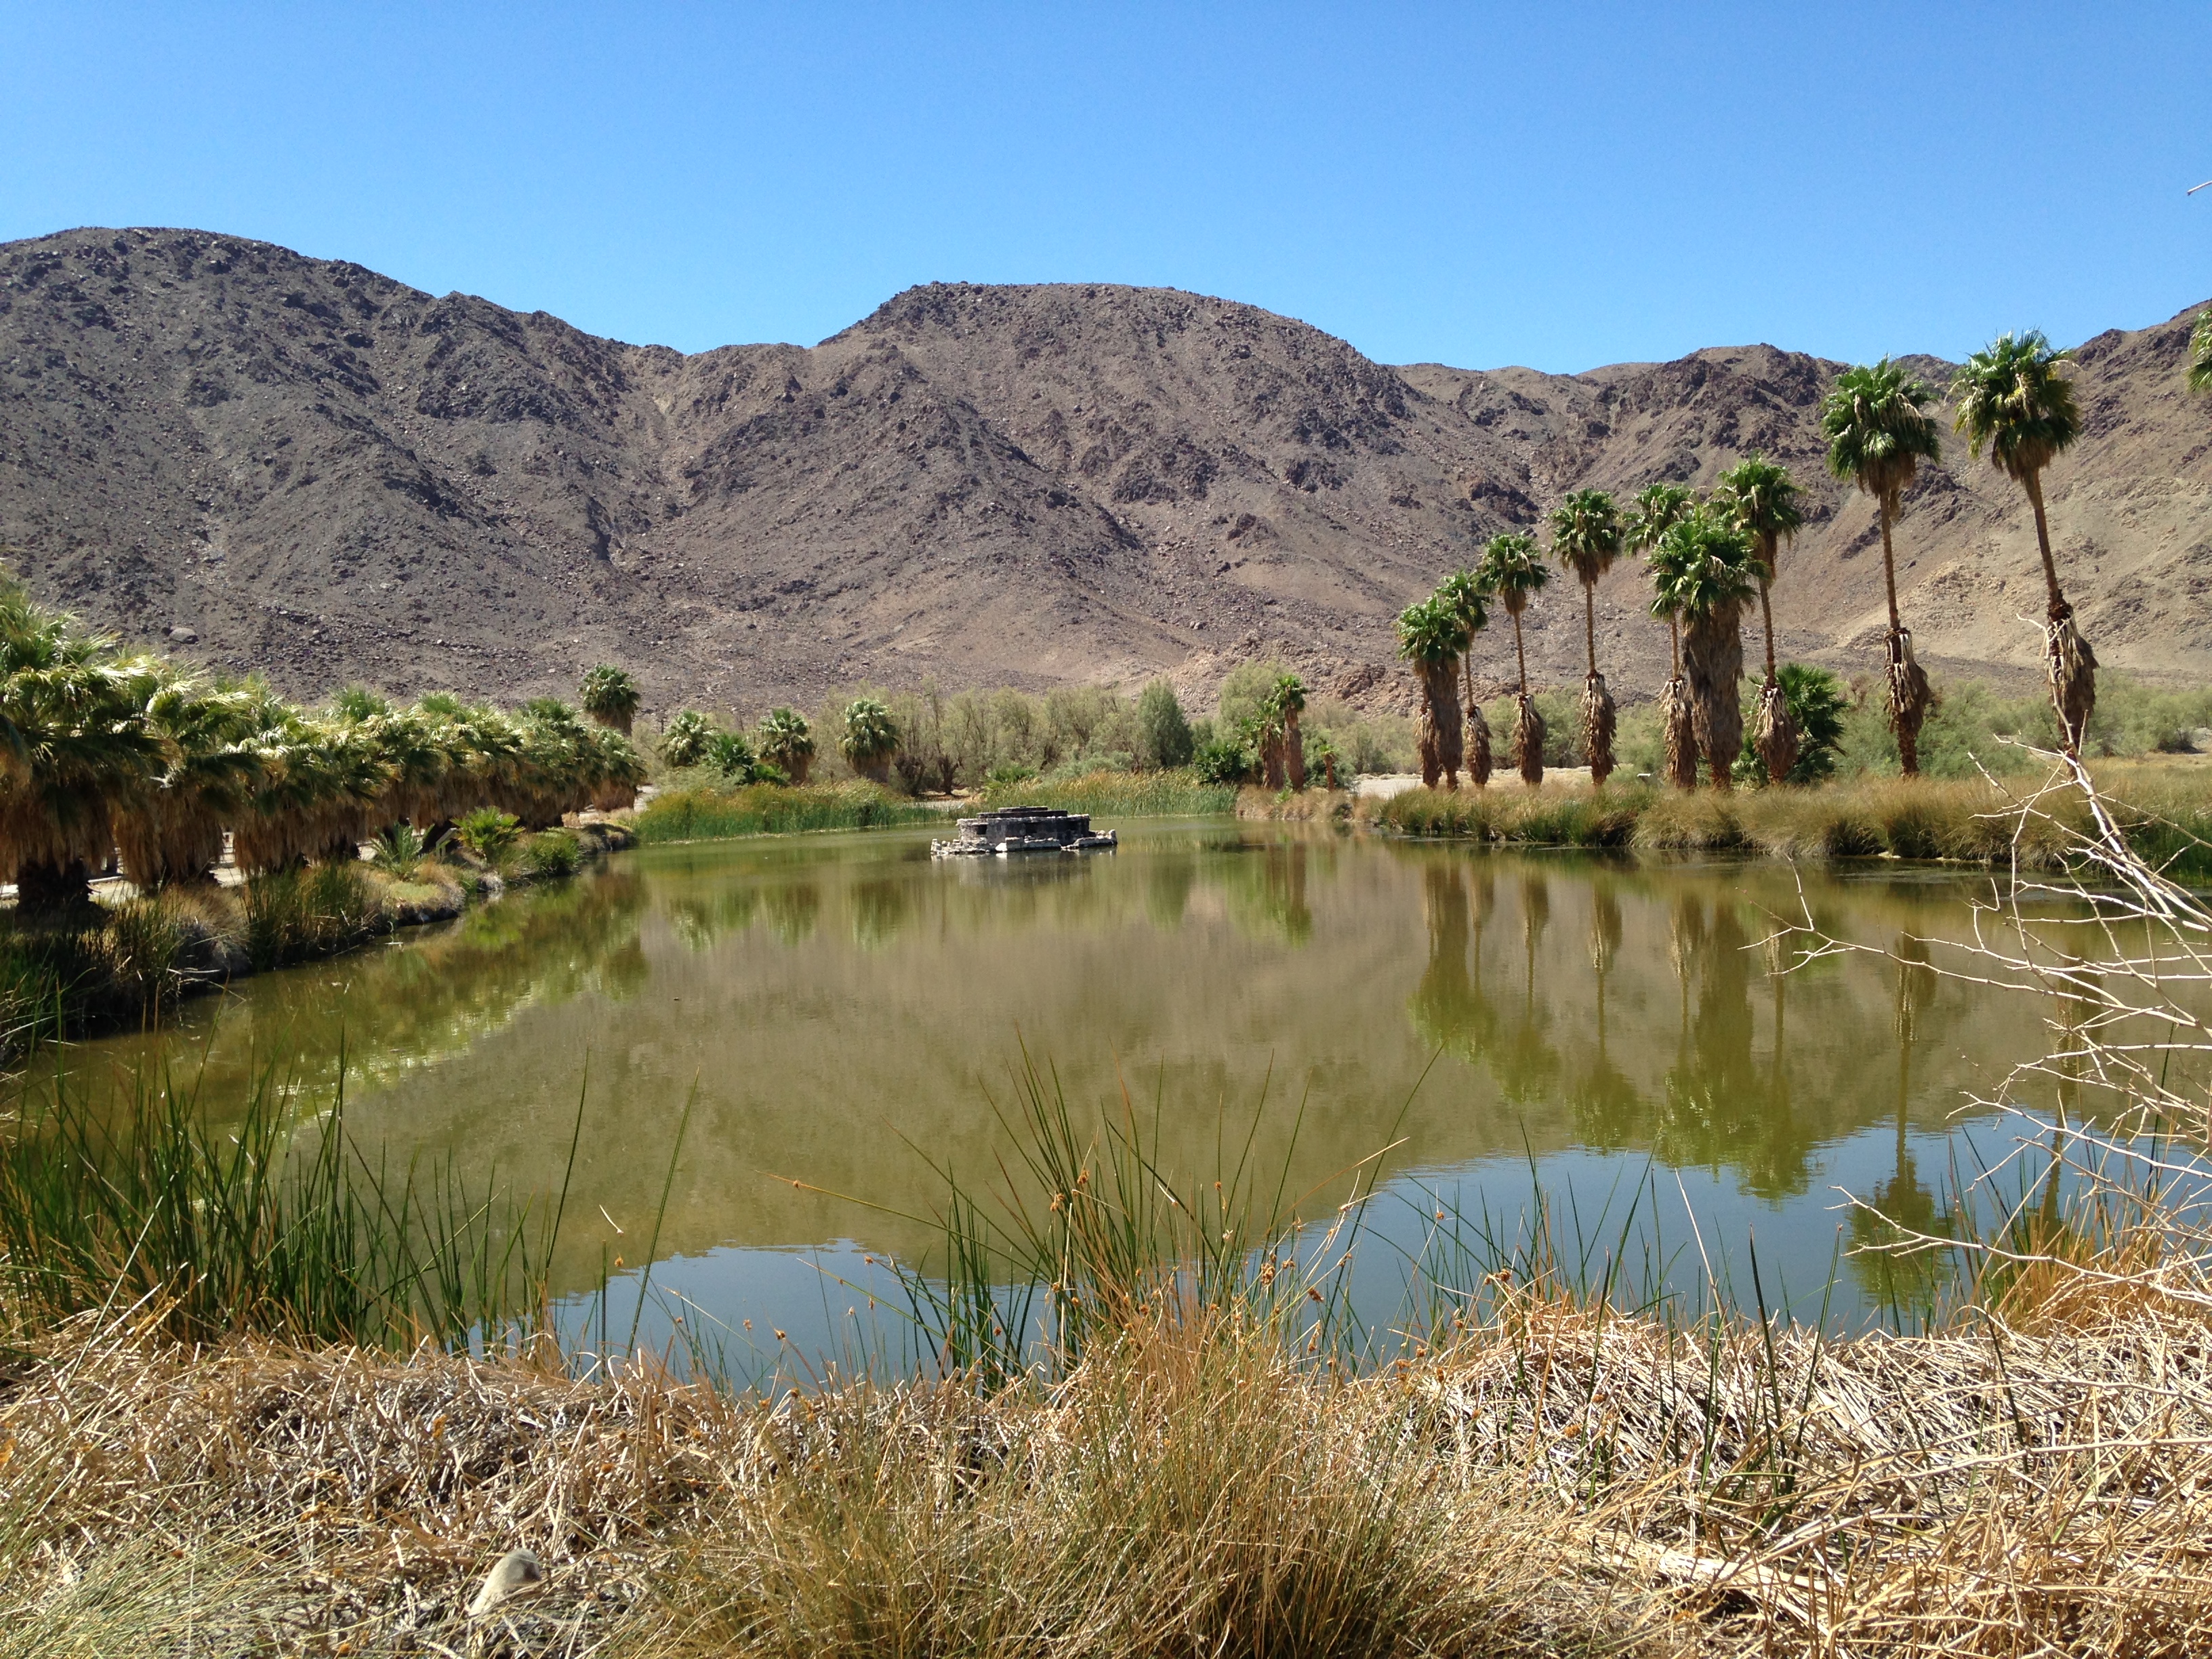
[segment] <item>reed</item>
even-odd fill
[[[1146,771],[1097,770],[1070,777],[990,783],[981,794],[986,806],[1030,805],[1110,817],[1195,817],[1225,813],[1235,810],[1238,793],[1234,786],[1202,784],[1188,768]]]
[[[1877,856],[2057,870],[2064,867],[2090,815],[2072,790],[2014,780],[1936,781],[1866,777],[1813,788],[1780,787],[1723,794],[1616,787],[1600,793],[1574,787],[1450,792],[1415,789],[1363,806],[1358,820],[1389,832],[1519,845],[1753,854],[1794,860]],[[2212,878],[2212,781],[2121,775],[2104,799],[2135,848],[2172,874],[2186,878]],[[2034,799],[2047,807],[2023,815],[2021,805]]]
[[[864,783],[794,787],[760,783],[732,788],[703,786],[674,788],[657,795],[637,814],[633,828],[641,843],[735,838],[759,835],[884,828],[942,822],[943,811],[899,799],[878,785]]]
[[[343,1068],[327,1100],[311,1100],[269,1066],[259,1069],[244,1102],[206,1102],[199,1078],[137,1071],[116,1098],[98,1099],[56,1059],[54,1068],[18,1089],[12,1126],[0,1140],[0,1278],[21,1331],[53,1327],[92,1310],[130,1309],[141,1323],[178,1340],[203,1341],[251,1332],[301,1340],[407,1349],[426,1340],[445,1348],[535,1334],[560,1212],[559,1199],[510,1205],[495,1187],[472,1188],[446,1164],[392,1165],[358,1146],[345,1127]]]

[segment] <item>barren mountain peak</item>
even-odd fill
[[[1376,364],[1334,336],[1253,306],[1170,289],[1091,283],[917,285],[815,347],[735,344],[695,355],[611,341],[467,294],[435,298],[359,266],[204,230],[86,228],[0,246],[0,534],[39,592],[132,635],[185,637],[216,665],[264,667],[301,695],[351,680],[513,696],[568,689],[591,661],[620,659],[640,672],[650,706],[702,702],[750,709],[858,683],[1030,684],[1168,673],[1200,690],[1241,659],[1281,655],[1324,687],[1396,696],[1390,618],[1502,527],[1534,524],[1566,489],[1674,478],[1701,485],[1753,447],[1793,465],[1814,505],[1775,594],[1789,652],[1857,669],[1881,588],[1869,507],[1821,468],[1816,407],[1838,365],[1762,342],[1572,374]],[[2212,661],[2212,412],[2179,384],[2191,313],[2085,343],[2075,372],[2089,432],[2047,484],[2060,553],[2100,657],[2140,672],[2202,673]],[[1899,532],[1903,601],[1927,655],[1954,669],[2032,672],[2036,555],[2018,489],[1954,442],[1910,498]],[[1649,690],[1666,651],[1625,565],[1600,590],[1601,647],[1617,691]],[[1548,680],[1579,682],[1583,631],[1565,596],[1531,611],[1531,664]],[[1941,389],[1948,362],[1899,358]]]

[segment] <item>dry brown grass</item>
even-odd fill
[[[2212,1376],[2201,1324],[2162,1303],[2108,1319],[1985,1320],[1940,1335],[1829,1340],[1806,1331],[1672,1329],[1560,1297],[1506,1290],[1496,1320],[1377,1376],[1349,1382],[1235,1319],[1157,1322],[1098,1350],[1058,1389],[981,1398],[953,1384],[833,1386],[769,1405],[678,1383],[650,1368],[586,1383],[529,1364],[243,1346],[196,1354],[124,1332],[58,1334],[14,1373],[0,1414],[0,1653],[169,1651],[185,1606],[218,1651],[896,1654],[2186,1654],[2212,1650]],[[548,1564],[544,1589],[472,1625],[464,1609],[483,1571],[517,1545]]]

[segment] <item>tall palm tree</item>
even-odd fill
[[[1457,674],[1470,638],[1464,623],[1455,609],[1433,596],[1407,607],[1396,619],[1400,656],[1413,666],[1423,697],[1418,752],[1425,786],[1434,789],[1440,777],[1455,790],[1462,758]]]
[[[1267,698],[1278,722],[1279,750],[1288,787],[1302,791],[1306,787],[1306,774],[1300,718],[1307,701],[1307,690],[1296,674],[1285,672],[1276,680]]]
[[[2187,384],[2191,391],[2200,392],[2212,391],[2212,311],[2207,311],[2197,317],[2192,331],[2191,361],[2187,374]]]
[[[1755,563],[1750,540],[1726,511],[1707,505],[1676,522],[1662,539],[1662,564],[1668,574],[1668,599],[1683,625],[1685,659],[1695,739],[1705,759],[1713,788],[1724,793],[1731,788],[1731,769],[1741,750],[1743,733],[1738,686],[1741,678],[1741,613],[1756,591]]]
[[[1486,593],[1476,573],[1464,569],[1446,577],[1433,596],[1456,614],[1467,635],[1469,646],[1462,652],[1461,673],[1464,722],[1463,761],[1471,782],[1478,788],[1486,787],[1494,766],[1491,731],[1476,696],[1472,677],[1472,640],[1487,623]]]
[[[640,689],[633,676],[617,665],[601,664],[589,670],[580,684],[580,701],[586,714],[598,724],[630,737],[641,699]]]
[[[889,764],[901,745],[899,728],[889,708],[878,699],[865,696],[856,699],[845,708],[838,749],[857,774],[879,783],[887,782]]]
[[[2077,757],[2095,702],[2095,656],[2079,631],[2060,585],[2051,544],[2040,477],[2042,471],[2080,437],[2082,424],[2072,388],[2060,368],[2073,355],[2053,350],[2039,330],[2006,335],[1968,358],[1954,376],[1951,390],[1957,404],[1954,429],[1967,435],[1971,453],[1978,459],[1986,446],[1995,465],[2021,485],[2031,503],[2047,589],[2045,653],[2047,675],[2068,753]]]
[[[1529,696],[1522,617],[1531,598],[1548,582],[1551,572],[1541,561],[1534,538],[1524,532],[1505,532],[1487,543],[1478,574],[1485,588],[1496,594],[1514,622],[1519,690],[1511,752],[1513,760],[1525,783],[1532,787],[1541,784],[1545,726]]]
[[[1595,488],[1569,494],[1550,516],[1553,553],[1564,568],[1571,570],[1584,588],[1587,670],[1583,709],[1585,744],[1594,786],[1601,787],[1615,765],[1613,746],[1616,717],[1614,705],[1595,659],[1594,587],[1622,551],[1623,531],[1612,495]]]
[[[1624,540],[1626,550],[1643,554],[1650,566],[1659,593],[1651,607],[1652,615],[1667,619],[1670,629],[1671,669],[1659,699],[1664,753],[1662,771],[1668,782],[1676,787],[1695,787],[1696,750],[1689,699],[1682,672],[1679,616],[1668,598],[1667,574],[1659,566],[1659,550],[1665,532],[1694,507],[1695,496],[1686,485],[1656,482],[1646,486],[1634,497]]]
[[[1889,629],[1885,643],[1889,722],[1897,738],[1903,772],[1910,777],[1918,773],[1917,735],[1933,699],[1926,675],[1914,659],[1910,635],[1902,623],[1897,599],[1892,529],[1905,491],[1916,480],[1919,463],[1940,459],[1940,440],[1935,422],[1923,410],[1934,394],[1887,357],[1874,366],[1856,366],[1844,371],[1821,406],[1821,431],[1830,445],[1826,465],[1838,478],[1850,480],[1876,501],[1882,540]]]
[[[763,717],[757,730],[758,749],[762,759],[779,768],[794,786],[805,783],[816,750],[809,724],[802,715],[787,708],[778,707]]]
[[[1753,744],[1767,769],[1771,783],[1782,783],[1796,763],[1802,739],[1778,676],[1770,591],[1778,572],[1780,544],[1794,537],[1803,523],[1798,487],[1787,468],[1753,452],[1719,477],[1714,501],[1750,539],[1758,582],[1765,642],[1765,672]]]

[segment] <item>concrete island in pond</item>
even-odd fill
[[[1075,814],[1044,807],[1024,806],[1000,809],[957,821],[959,838],[932,842],[933,857],[989,856],[1034,853],[1072,853],[1112,850],[1118,845],[1115,832],[1093,833],[1088,814]]]

